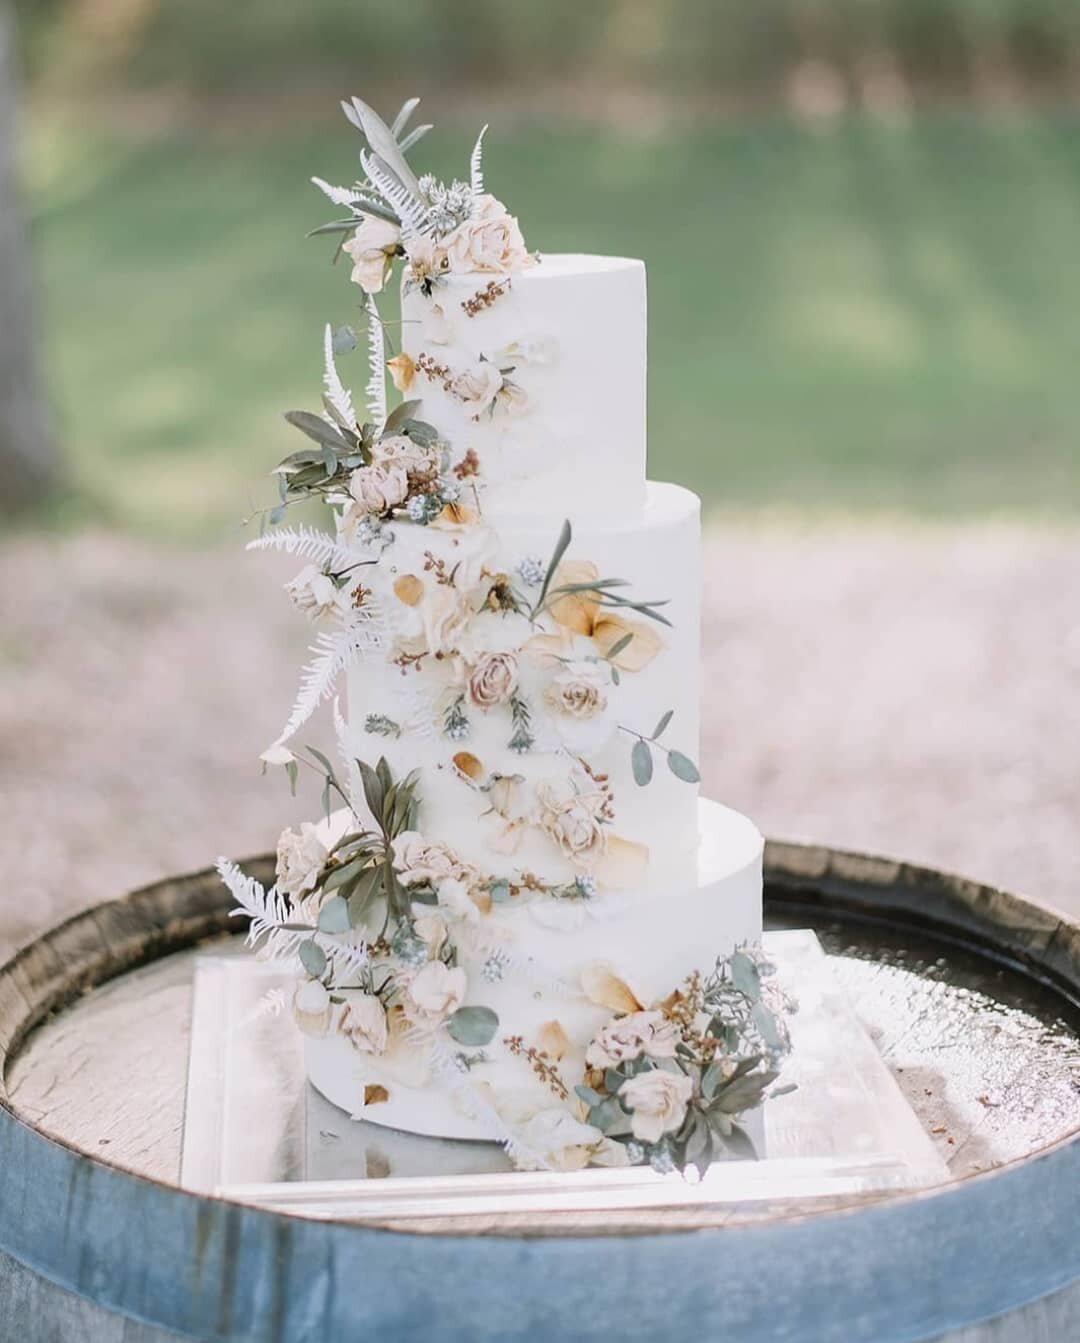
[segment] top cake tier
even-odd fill
[[[408,396],[422,398],[422,413],[451,443],[455,457],[472,449],[478,460],[483,509],[487,518],[542,516],[566,511],[571,500],[588,500],[597,513],[608,514],[642,507],[645,496],[646,420],[646,284],[644,263],[634,259],[556,253],[513,275],[452,271],[425,289],[406,279],[402,299],[402,345],[410,379]]]

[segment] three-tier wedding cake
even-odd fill
[[[350,327],[325,328],[323,407],[287,414],[308,442],[276,468],[281,498],[255,548],[283,549],[308,561],[287,592],[321,626],[292,716],[263,760],[295,777],[303,766],[322,774],[325,816],[281,835],[276,885],[267,892],[224,860],[220,867],[265,954],[295,958],[299,974],[291,1012],[304,1033],[310,1082],[349,1114],[417,1133],[501,1141],[523,1167],[650,1162],[664,1170],[740,1149],[739,1116],[760,1102],[786,1044],[760,959],[762,838],[748,819],[698,795],[700,501],[685,488],[645,480],[646,284],[643,263],[618,257],[531,254],[514,217],[484,188],[478,140],[468,183],[416,176],[406,156],[426,128],[408,131],[414,99],[390,126],[356,98],[344,110],[363,138],[361,179],[345,188],[313,179],[344,215],[316,232],[337,233],[364,305],[368,357],[366,405],[358,411],[344,365],[360,340]],[[321,703],[332,698],[341,764],[295,742],[297,732]],[[333,530],[281,526],[288,505],[317,496],[332,509]],[[334,696],[340,678],[348,682],[345,713]],[[400,283],[400,321],[390,302]]]

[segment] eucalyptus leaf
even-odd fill
[[[332,336],[332,344],[333,352],[338,355],[348,353],[355,349],[358,343],[358,338],[354,328],[347,324],[334,329]]]
[[[340,934],[350,931],[351,923],[348,904],[340,896],[334,895],[322,905],[318,917],[318,927],[320,931],[329,934]]]
[[[653,758],[648,742],[639,738],[634,744],[631,753],[631,761],[633,776],[638,786],[646,786],[653,777]]]
[[[754,1024],[765,1043],[770,1049],[779,1050],[784,1046],[784,1039],[775,1017],[761,1002],[756,1002],[751,1010],[751,1017]]]
[[[729,965],[732,984],[741,993],[752,1002],[756,1002],[760,997],[761,988],[760,977],[756,963],[743,951],[735,951],[730,958]]]
[[[387,417],[384,427],[384,434],[391,434],[399,429],[404,423],[412,418],[413,414],[422,403],[419,399],[402,401]]]
[[[670,723],[674,715],[674,709],[669,709],[661,717],[652,735],[652,740],[657,740],[662,734]]]
[[[493,1039],[499,1024],[499,1018],[492,1009],[481,1006],[465,1006],[456,1010],[447,1020],[447,1029],[452,1038],[460,1044],[470,1046],[485,1046]]]
[[[510,899],[511,895],[509,882],[505,879],[498,879],[491,882],[489,889],[489,893],[494,903],[504,903]]]
[[[319,416],[308,411],[296,410],[283,413],[285,420],[318,443],[346,453],[349,449],[349,445],[336,429]]]
[[[671,771],[679,779],[688,783],[700,783],[700,775],[697,767],[691,759],[684,754],[676,750],[671,750],[668,754],[668,764]]]
[[[600,1104],[604,1099],[599,1092],[583,1084],[577,1084],[574,1089],[576,1095],[587,1105],[591,1107]]]
[[[325,972],[327,961],[326,954],[318,944],[312,940],[306,940],[298,946],[298,955],[304,968],[312,977],[319,978]]]

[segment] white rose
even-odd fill
[[[469,671],[466,682],[466,688],[469,701],[475,706],[485,710],[508,701],[516,692],[518,685],[518,658],[512,651],[488,653],[481,657]]]
[[[359,1053],[381,1055],[386,1049],[388,1041],[388,1026],[386,1012],[379,998],[371,994],[349,995],[339,1021],[339,1030]]]
[[[687,1104],[693,1091],[693,1079],[682,1073],[671,1073],[661,1069],[654,1069],[637,1075],[623,1084],[619,1092],[620,1100],[632,1111],[631,1124],[633,1136],[641,1142],[657,1143],[665,1132],[678,1131],[685,1117]]]
[[[595,662],[580,660],[564,664],[552,680],[546,693],[547,702],[557,713],[579,719],[591,718],[603,712],[607,706],[607,690],[610,680],[610,674]]]
[[[293,604],[311,620],[316,620],[337,608],[338,590],[332,579],[315,565],[308,565],[292,580],[283,586]]]
[[[293,1016],[297,1026],[303,1034],[315,1037],[325,1036],[329,1027],[332,1010],[329,994],[326,989],[319,981],[308,979],[298,983],[294,991],[292,1003]]]
[[[301,895],[313,889],[328,854],[327,850],[319,838],[316,825],[304,821],[299,830],[287,829],[280,835],[277,848],[277,887],[283,893],[290,896]]]
[[[469,923],[475,923],[479,917],[479,910],[476,904],[470,897],[467,884],[460,879],[451,877],[440,881],[437,887],[437,894],[439,906],[447,911],[450,916]]]
[[[511,418],[524,414],[528,409],[530,404],[528,395],[520,385],[505,379],[501,384],[495,396],[495,412],[502,417]]]
[[[349,492],[359,509],[364,513],[381,515],[394,506],[403,502],[408,494],[408,472],[401,462],[390,465],[372,465],[360,467],[353,471],[349,483]]]
[[[400,230],[397,224],[372,216],[366,216],[355,232],[343,245],[343,249],[354,261],[350,279],[370,294],[378,293],[383,287],[401,240]]]
[[[565,857],[577,865],[587,869],[595,864],[603,854],[606,846],[606,838],[601,818],[607,799],[601,791],[579,792],[568,779],[543,780],[535,787],[538,809],[537,824],[557,845]]]
[[[674,1058],[678,1037],[674,1024],[658,1011],[643,1011],[622,1016],[604,1027],[590,1044],[586,1053],[586,1062],[589,1067],[598,1068],[616,1067],[623,1062],[636,1059],[643,1054],[652,1058]]]
[[[441,883],[450,880],[463,880],[470,874],[470,870],[450,847],[441,841],[429,841],[416,831],[404,831],[393,840],[392,847],[395,869],[399,879],[404,886],[429,885],[437,889]]]
[[[517,221],[495,197],[486,193],[477,198],[472,213],[456,228],[442,240],[442,245],[449,257],[452,268],[457,271],[508,272],[523,269],[535,264],[535,260],[527,250]]]
[[[426,1017],[441,1020],[454,1012],[463,1002],[467,986],[467,976],[461,967],[450,968],[441,961],[435,960],[427,963],[413,978],[409,984],[407,994],[412,1003]]]
[[[518,1127],[515,1135],[521,1146],[534,1155],[534,1161],[523,1155],[517,1162],[519,1168],[547,1168],[562,1171],[579,1170],[588,1164],[594,1151],[605,1141],[601,1130],[578,1120],[566,1110],[551,1108],[539,1112]]]
[[[497,366],[489,361],[481,360],[470,368],[456,375],[450,382],[450,393],[465,406],[475,409],[478,413],[488,407],[495,399],[503,385],[503,377]]]

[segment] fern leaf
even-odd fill
[[[237,907],[229,913],[233,916],[246,916],[251,920],[246,942],[253,946],[259,941],[269,936],[290,920],[291,912],[286,896],[278,892],[276,884],[268,889],[247,875],[234,863],[221,856],[216,862],[216,870],[237,903]]]
[[[309,560],[321,566],[339,570],[347,568],[366,557],[366,552],[350,547],[331,534],[307,525],[297,527],[276,529],[248,542],[246,549],[250,551],[277,551]]]
[[[333,717],[336,743],[339,757],[345,777],[345,788],[351,810],[355,818],[362,815],[364,810],[363,787],[355,752],[353,748],[349,727],[341,711],[339,698],[335,697],[333,708]]]
[[[315,175],[309,180],[335,204],[348,207],[356,204],[364,199],[364,193],[356,188],[330,184]]]
[[[353,405],[351,393],[344,386],[338,373],[334,357],[332,328],[328,323],[325,328],[324,341],[324,384],[329,401],[345,423],[351,426],[356,423],[356,415]]]
[[[470,178],[471,188],[474,196],[480,196],[484,191],[484,184],[482,164],[483,140],[488,128],[486,124],[480,132],[470,158]]]
[[[354,661],[380,647],[383,643],[380,623],[372,608],[365,606],[351,615],[350,621],[339,630],[321,633],[311,647],[312,659],[302,672],[300,686],[294,706],[277,742],[283,743],[291,738],[296,732],[332,694],[340,676]]]
[[[398,215],[401,222],[402,234],[405,238],[431,231],[432,225],[428,212],[418,197],[405,187],[387,168],[378,155],[361,151],[361,162],[365,172],[373,185]]]
[[[381,428],[385,424],[387,417],[385,347],[383,328],[374,299],[370,294],[367,299],[369,374],[366,391],[369,417]]]

